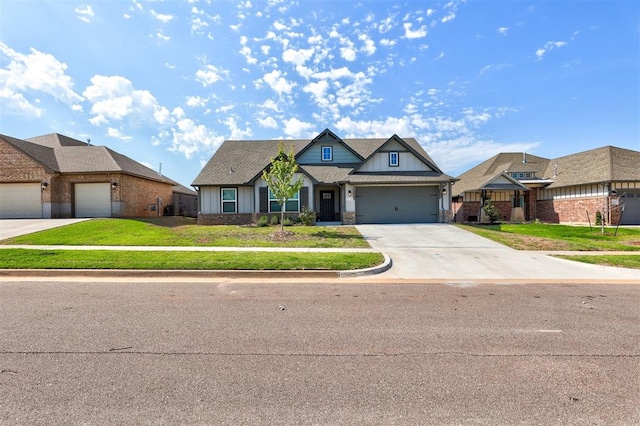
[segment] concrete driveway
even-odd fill
[[[392,258],[393,265],[391,269],[375,277],[382,278],[405,278],[465,280],[523,280],[596,280],[602,282],[609,282],[617,280],[632,280],[640,283],[640,271],[629,269],[591,265],[557,258],[536,252],[520,251],[512,249],[448,224],[412,224],[410,225],[357,225],[358,229],[374,248],[388,254]]]
[[[75,218],[71,219],[0,219],[0,240],[11,238],[44,230],[58,227],[82,221],[89,220],[87,219],[78,219]]]

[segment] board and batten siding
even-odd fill
[[[431,171],[433,170],[429,167],[409,151],[405,151],[390,149],[391,150],[377,153],[358,169],[358,172],[392,172],[415,171]],[[399,166],[389,166],[389,151],[398,152],[399,158]]]
[[[358,163],[361,161],[358,157],[339,142],[331,140],[318,140],[310,147],[296,160],[298,164],[342,164],[346,163],[349,164]],[[322,161],[322,147],[332,146],[332,161]]]
[[[253,213],[253,188],[249,186],[230,186],[204,186],[200,187],[200,211],[204,214],[220,214],[222,209],[221,202],[221,188],[233,188],[237,189],[237,213],[241,214],[248,213]]]

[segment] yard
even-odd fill
[[[297,226],[285,228],[294,234],[286,239],[278,238],[275,233],[277,227],[235,226],[199,226],[191,219],[169,217],[152,219],[96,219],[0,241],[0,244],[94,246],[148,246],[254,247],[333,248],[369,248],[368,244],[354,227],[311,227]],[[70,269],[190,269],[213,270],[343,270],[367,268],[382,263],[383,257],[378,253],[236,252],[198,252],[75,250],[38,250],[25,248],[0,250],[0,262],[5,268]]]
[[[461,228],[518,250],[547,251],[564,251],[585,252],[584,255],[571,255],[557,254],[561,257],[577,261],[612,266],[640,269],[640,229],[632,228],[621,228],[616,232],[615,228],[606,228],[603,234],[600,227],[572,226],[552,224],[533,224],[457,225]],[[625,252],[625,254],[606,254],[597,252]]]

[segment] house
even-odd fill
[[[200,211],[198,217],[198,224],[243,224],[255,222],[260,216],[280,212],[280,205],[272,196],[262,175],[278,152],[279,143],[283,143],[287,153],[292,146],[299,168],[298,175],[303,177],[304,185],[295,198],[286,202],[286,214],[293,217],[305,207],[315,212],[318,221],[339,222],[346,224],[377,223],[418,223],[443,222],[451,218],[450,191],[453,178],[443,173],[415,139],[393,136],[387,139],[342,139],[327,129],[312,140],[226,140],[192,183],[199,193]]]
[[[537,219],[544,222],[578,224],[594,223],[597,211],[601,214],[607,224],[640,224],[640,152],[611,146],[607,146],[554,159],[549,159],[525,153],[501,153],[485,161],[459,176],[453,188],[453,206],[455,222],[478,222],[487,221],[481,208],[486,200],[491,199],[503,221],[523,222]]]
[[[172,188],[178,184],[141,164],[104,146],[97,146],[55,133],[25,140],[0,135],[0,218],[58,218],[81,217],[140,217],[161,216],[164,204],[170,201],[173,193]]]

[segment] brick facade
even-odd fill
[[[556,223],[579,224],[595,223],[596,212],[601,212],[606,223],[615,223],[619,214],[617,210],[613,212],[615,217],[609,218],[610,200],[605,201],[602,197],[598,198],[576,198],[553,200],[542,200],[538,201],[537,206],[538,219],[543,222]]]

